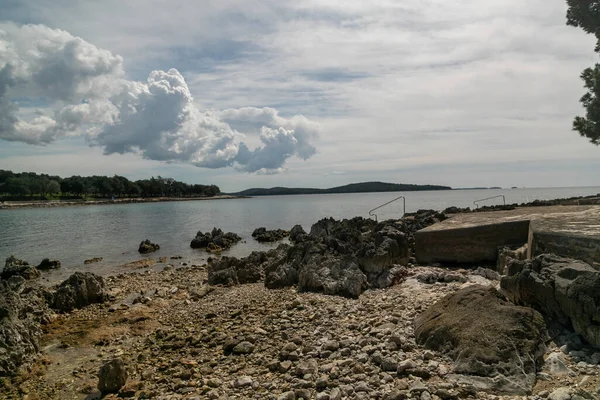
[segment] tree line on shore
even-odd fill
[[[92,176],[88,177],[74,176],[66,178],[44,174],[38,174],[30,172],[18,173],[0,169],[0,196],[6,199],[26,199],[81,198],[142,197],[212,197],[220,193],[219,187],[212,185],[188,184],[177,181],[173,178],[153,177],[147,179],[132,181],[122,176]]]

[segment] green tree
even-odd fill
[[[590,140],[590,142],[596,145],[600,145],[600,64],[596,64],[593,68],[587,68],[581,75],[585,87],[588,91],[580,100],[586,111],[585,117],[578,116],[574,119],[573,126],[573,130],[579,132],[580,135]],[[595,35],[598,40],[595,51],[600,53],[600,0],[567,0],[568,7],[567,16],[567,24],[573,26],[582,28],[586,32]]]
[[[29,184],[24,178],[14,178],[9,178],[7,182],[7,187],[6,191],[12,195],[18,195],[22,196],[30,193]]]
[[[568,7],[567,16],[567,24],[573,26],[582,28],[587,33],[595,35],[598,40],[596,51],[600,52],[600,0],[567,0]]]
[[[52,194],[56,194],[61,192],[61,187],[59,183],[55,180],[50,180],[47,185],[46,187],[47,193]]]

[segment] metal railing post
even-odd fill
[[[377,214],[374,214],[373,212],[396,201],[400,199],[403,199],[403,217],[406,213],[406,199],[404,196],[400,196],[396,198],[371,210],[369,212],[369,216],[374,216],[376,221],[378,221]]]
[[[479,207],[478,203],[480,202],[489,200],[502,197],[501,198],[503,199],[503,205],[506,205],[506,202],[505,195],[499,195],[495,196],[478,200],[474,201],[473,204],[477,207],[475,208],[479,208]]]

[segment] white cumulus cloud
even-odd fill
[[[169,162],[187,162],[199,167],[212,168],[234,167],[247,172],[272,173],[282,171],[287,160],[294,156],[306,160],[316,153],[315,142],[320,126],[299,115],[289,118],[281,117],[275,109],[250,107],[220,111],[198,109],[184,77],[176,69],[151,71],[146,82],[126,80],[122,57],[114,55],[64,31],[40,25],[18,25],[10,23],[0,25],[0,139],[35,144],[48,144],[67,136],[85,136],[91,145],[102,147],[106,154],[121,153],[136,153],[148,159]],[[260,144],[251,150],[245,142],[253,136]],[[25,112],[37,107],[36,113]]]

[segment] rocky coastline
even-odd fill
[[[267,252],[255,252],[242,259],[216,255],[205,265],[191,265],[179,257],[172,257],[162,270],[124,269],[123,274],[102,278],[90,273],[77,273],[56,287],[44,288],[36,282],[40,270],[16,258],[8,259],[0,283],[0,391],[5,398],[40,399],[128,398],[143,399],[422,399],[493,399],[572,400],[600,398],[600,272],[584,262],[548,254],[527,261],[521,249],[501,249],[497,265],[468,266],[418,265],[414,257],[414,232],[445,219],[446,214],[424,209],[399,219],[380,222],[362,218],[344,220],[324,219],[313,225],[308,233],[298,226],[289,230],[289,241]],[[238,239],[217,229],[193,238],[200,249],[218,241],[219,246],[234,245]],[[43,262],[42,269],[60,262]]]

